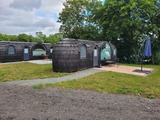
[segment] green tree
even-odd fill
[[[41,32],[36,32],[36,36],[35,41],[40,43],[44,43],[46,39],[46,35]]]
[[[63,39],[63,34],[61,33],[54,33],[56,34],[51,35],[53,34],[49,35],[49,37],[47,37],[47,41],[45,42],[52,43],[50,44],[54,45],[62,39]]]
[[[0,41],[17,41],[17,36],[15,35],[11,35],[1,34],[0,32]]]
[[[29,42],[29,36],[28,35],[23,33],[24,34],[19,34],[18,37],[18,41],[25,42]]]
[[[60,33],[61,31],[64,35],[64,37],[75,38],[87,39],[98,40],[96,39],[100,38],[101,30],[99,27],[98,22],[98,20],[93,19],[96,11],[100,8],[102,4],[101,3],[99,0],[66,0],[63,5],[64,5],[64,9],[63,10],[60,14],[58,22],[61,22],[62,24],[60,28]]]
[[[103,30],[103,38],[108,40],[115,44],[118,50],[118,54],[121,59],[125,57],[127,61],[138,60],[137,55],[139,51],[139,49],[145,39],[146,35],[150,35],[152,39],[152,43],[154,43],[156,38],[153,36],[157,36],[158,32],[158,26],[151,20],[156,16],[158,9],[156,5],[157,0],[106,0],[103,6],[96,15],[96,17],[95,18],[100,20],[100,23]]]
[[[29,42],[35,42],[35,38],[31,35],[29,35]]]

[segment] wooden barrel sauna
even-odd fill
[[[73,39],[67,40],[69,39],[65,39],[59,42],[53,47],[52,56],[52,60],[53,70],[57,72],[71,72],[78,71],[79,61],[79,50],[78,41]]]

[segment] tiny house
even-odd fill
[[[65,38],[67,39],[64,39],[59,42],[54,46],[53,45],[52,60],[53,71],[60,72],[73,72],[90,68],[95,67],[97,67],[101,65],[102,61],[115,61],[117,56],[116,55],[116,50],[115,46],[110,43],[103,41],[98,42],[94,41],[85,40],[75,39],[71,39]]]
[[[1,41],[0,44],[0,61],[1,63],[8,62],[23,61],[30,60],[43,59],[45,55],[49,55],[51,57],[50,49],[51,50],[52,49],[52,45],[49,43],[44,43],[40,44],[42,43],[26,42],[13,42],[5,41]]]

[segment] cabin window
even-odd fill
[[[113,55],[116,56],[117,52],[116,53],[116,49],[113,50]]]
[[[13,46],[9,46],[8,49],[8,55],[14,55],[15,53],[15,47]]]
[[[98,52],[97,47],[95,47],[94,52],[94,57],[97,57],[98,56]]]
[[[27,54],[29,53],[29,48],[27,47],[24,48],[24,53]]]
[[[81,45],[80,52],[80,59],[86,59],[86,54],[87,50],[85,45],[83,45],[82,47]]]
[[[50,53],[52,53],[53,49],[53,47],[50,48]]]

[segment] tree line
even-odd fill
[[[62,23],[59,31],[63,33],[64,37],[94,40],[96,41],[101,40],[112,42],[117,48],[118,52],[118,56],[121,61],[132,62],[139,62],[147,35],[151,37],[152,51],[152,58],[147,58],[152,60],[152,62],[157,63],[160,59],[160,0],[105,0],[103,3],[99,0],[66,0],[63,4],[64,6],[63,11],[59,14],[59,18],[58,22]]]
[[[1,34],[0,32],[0,41],[10,41],[25,42],[31,42],[46,43],[50,43],[54,45],[55,44],[63,38],[63,37],[62,33],[58,33],[52,34],[48,36],[47,36],[41,32],[36,32],[36,36],[34,38],[32,35],[28,35],[24,33],[17,35],[11,35]]]

